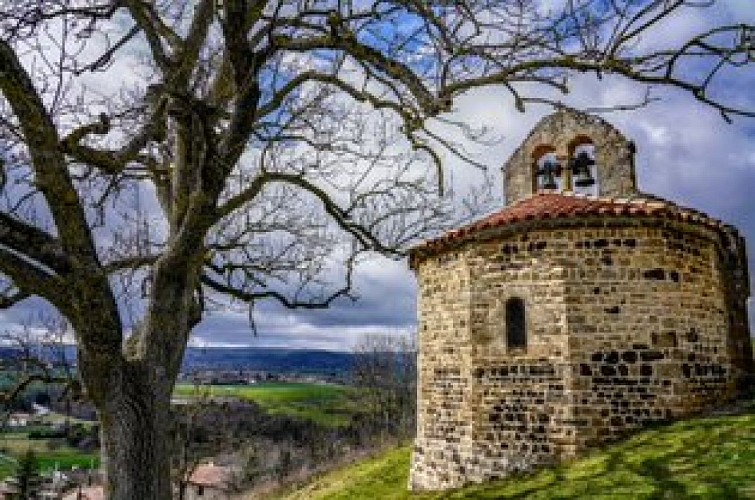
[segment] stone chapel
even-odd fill
[[[412,489],[444,489],[492,479],[571,457],[589,447],[615,439],[649,423],[687,417],[738,397],[754,370],[746,302],[750,294],[744,241],[735,228],[695,210],[637,191],[634,144],[601,118],[564,108],[542,120],[504,166],[505,208],[477,222],[419,245],[410,250],[410,262],[419,282],[418,424],[409,484]]]

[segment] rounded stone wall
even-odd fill
[[[745,275],[737,271],[746,265],[741,239],[730,227],[713,224],[711,219],[684,220],[640,215],[609,217],[592,214],[585,208],[578,217],[523,217],[507,224],[481,223],[474,230],[460,231],[441,244],[429,244],[412,251],[412,264],[419,280],[420,298],[418,429],[409,485],[415,489],[441,489],[490,479],[569,457],[590,446],[612,440],[651,422],[686,417],[734,397],[743,378],[753,369],[745,304],[749,291]],[[512,298],[524,305],[512,308]],[[520,345],[522,326],[526,345]]]

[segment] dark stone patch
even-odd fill
[[[654,361],[663,359],[665,357],[663,353],[659,351],[652,350],[648,350],[640,353],[640,358],[644,361]]]
[[[696,329],[695,328],[691,328],[686,334],[686,340],[691,343],[698,342],[699,338],[699,336]]]
[[[594,287],[593,290],[593,294],[599,294],[601,290],[600,287]]]
[[[594,242],[594,247],[597,248],[604,248],[608,247],[609,243],[608,240],[604,239],[599,239]]]
[[[620,311],[620,307],[618,306],[611,306],[613,307],[605,308],[604,310],[606,313],[611,314],[618,314]]]
[[[612,266],[613,264],[613,260],[611,256],[605,256],[601,257],[601,263],[607,266]]]
[[[592,371],[590,365],[586,364],[582,363],[584,364],[580,364],[580,375],[585,376],[590,376],[592,375]]]
[[[665,270],[658,268],[654,268],[656,269],[651,269],[644,272],[643,275],[646,279],[661,280],[665,280]]]
[[[607,355],[605,359],[607,363],[611,364],[615,364],[618,363],[619,359],[619,353],[616,351],[612,351],[607,354]]]
[[[636,362],[638,357],[636,352],[632,351],[626,351],[622,353],[622,359],[626,362],[632,364]]]
[[[625,239],[623,243],[625,247],[626,246],[632,248],[636,247],[636,240],[633,238],[629,238],[631,239]]]
[[[601,368],[601,374],[604,376],[613,376],[617,373],[614,367],[609,365],[602,365]]]
[[[671,271],[669,274],[670,279],[673,281],[678,283],[680,280],[680,276],[678,272],[676,271]]]
[[[640,375],[643,377],[649,377],[653,375],[653,369],[652,365],[644,364],[640,366]]]

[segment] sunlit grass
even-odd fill
[[[695,498],[720,499],[755,498],[755,410],[746,415],[717,417],[687,421],[647,430],[623,442],[592,453],[585,457],[563,465],[531,474],[448,492],[412,494],[407,491],[410,450],[408,446],[392,450],[379,457],[324,475],[306,486],[283,497],[291,500],[342,499],[492,499],[509,498],[556,499],[560,498],[615,499]]]
[[[175,394],[184,397],[234,397],[257,403],[269,413],[311,420],[323,425],[336,426],[348,424],[353,408],[352,396],[354,389],[349,387],[329,384],[299,383],[263,383],[249,386],[230,385],[200,386],[196,388],[190,384],[181,384],[176,387]]]

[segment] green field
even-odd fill
[[[177,384],[174,394],[183,397],[233,397],[257,403],[269,413],[307,419],[329,426],[339,426],[348,424],[351,415],[356,407],[353,397],[355,390],[350,387],[328,384],[302,383],[262,383],[257,385],[244,386],[232,385],[201,386],[197,389],[191,384]]]
[[[99,453],[86,453],[66,445],[56,445],[56,440],[44,439],[29,439],[25,433],[7,433],[0,435],[0,480],[14,473],[15,469],[14,459],[18,459],[29,449],[34,450],[39,462],[41,472],[47,472],[55,469],[62,470],[69,470],[73,468],[97,468],[99,463]]]
[[[696,498],[729,500],[740,498],[755,499],[755,408],[747,415],[708,418],[678,423],[645,431],[625,441],[564,465],[532,474],[444,493],[411,494],[406,491],[411,450],[408,446],[392,450],[376,458],[322,476],[303,488],[279,497],[294,500],[341,499],[345,500],[372,499],[414,499],[418,500],[441,499],[488,499],[511,498],[544,499],[569,498],[598,499],[679,499]]]

